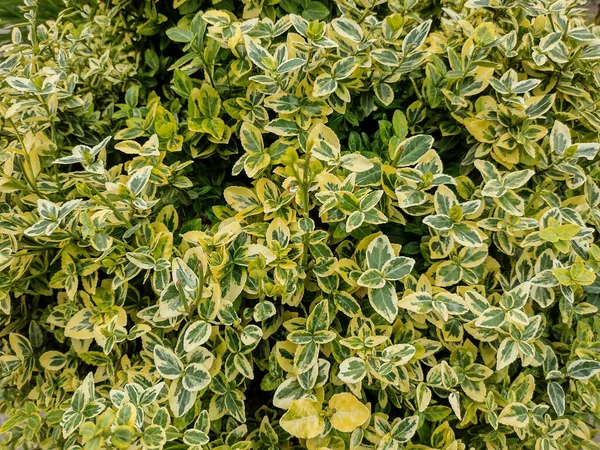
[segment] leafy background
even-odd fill
[[[3,8],[2,17],[2,26],[6,32],[12,23],[18,22],[18,16],[15,15],[17,1],[14,5],[8,2],[3,2],[1,6]],[[53,16],[60,7],[60,2],[42,1],[42,9],[40,13],[40,19],[53,17]],[[595,5],[590,5],[590,9],[593,13]],[[205,213],[204,209],[203,211],[196,211],[199,213]],[[215,198],[219,198],[218,194]]]

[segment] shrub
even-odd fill
[[[24,40],[18,27],[2,51],[2,197],[0,256],[1,383],[0,406],[10,417],[0,430],[6,448],[117,449],[473,449],[591,449],[600,417],[600,318],[598,311],[600,248],[596,245],[599,222],[600,31],[587,23],[576,1],[318,2],[220,2],[176,1],[172,5],[152,2],[97,4],[42,26],[28,13],[33,32]]]

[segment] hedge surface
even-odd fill
[[[9,417],[0,428],[0,447],[8,449],[118,449],[501,450],[597,449],[593,439],[600,420],[600,289],[600,231],[600,28],[589,23],[580,0],[262,0],[176,0],[52,1],[25,0],[0,48],[0,411]]]

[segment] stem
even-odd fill
[[[12,119],[8,119],[16,134],[18,140],[22,148],[24,156],[30,167],[32,167],[30,158],[23,140],[21,135],[17,127]],[[27,182],[31,187],[36,194],[41,198],[48,198],[40,192],[38,187],[34,180],[30,179],[28,174],[24,167],[22,167],[22,172]]]
[[[200,274],[199,279],[199,287],[197,295],[196,300],[199,304],[202,300],[202,298],[204,286],[204,271],[201,262],[198,266]]]
[[[404,150],[402,146],[401,148],[398,148],[398,150],[392,161],[391,166],[395,169],[397,164],[399,160],[403,150]]]
[[[359,24],[361,24],[370,13],[371,12],[371,8],[366,8],[358,19],[357,22]]]
[[[175,285],[178,291],[184,307],[185,312],[186,316],[190,314],[189,309],[189,307],[185,293],[183,289],[181,281],[179,281],[175,283]]]
[[[123,245],[127,250],[132,251],[133,251],[137,250],[126,242],[117,238],[111,236],[112,240],[116,242]]]
[[[49,122],[51,136],[51,140],[56,147],[54,154],[54,161],[59,157],[60,150],[56,141],[56,137],[55,126],[53,118],[47,103],[42,99],[41,95],[37,95],[39,102],[43,104],[47,114]],[[59,192],[61,194],[63,193],[62,184],[60,181],[58,166],[53,163],[52,168],[53,175]]]
[[[305,154],[304,165],[304,170],[302,187],[303,191],[303,211],[302,211],[304,218],[309,219],[309,178],[310,150],[308,147]],[[301,266],[306,266],[308,251],[309,234],[305,233],[303,236],[303,251],[301,261]]]
[[[421,93],[420,93],[415,81],[412,77],[409,76],[409,78],[413,86],[413,88],[417,97],[419,101],[422,101],[422,98]]]
[[[115,216],[129,227],[131,228],[132,226],[131,222],[114,206],[110,200],[109,200],[101,193],[91,184],[87,185],[92,191],[96,195],[101,199],[105,206],[109,207],[115,215]]]

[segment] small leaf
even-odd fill
[[[333,413],[330,420],[332,426],[339,431],[344,432],[351,432],[358,427],[365,423],[368,419],[370,415],[369,409],[364,405],[353,395],[349,393],[340,393],[334,395],[329,401],[329,407]]]
[[[588,379],[594,376],[600,372],[600,361],[589,360],[585,359],[581,359],[573,362],[569,364],[567,368],[567,372],[570,377],[580,380]]]
[[[563,389],[559,383],[553,382],[548,383],[547,391],[552,405],[556,413],[559,417],[563,415],[565,411],[566,404],[565,403],[565,394]]]
[[[307,398],[297,400],[293,401],[288,411],[281,417],[280,422],[281,427],[293,436],[303,439],[311,439],[321,434],[325,428],[325,423],[321,416],[321,411],[320,404],[315,400]]]
[[[164,378],[173,380],[179,377],[183,371],[183,365],[181,361],[174,352],[170,349],[160,345],[156,345],[154,348],[154,360],[155,366],[160,375]]]
[[[198,321],[191,324],[186,330],[184,334],[183,341],[184,350],[187,352],[191,352],[191,351],[207,342],[211,335],[212,331],[211,325],[206,322],[202,321]]]
[[[363,32],[361,28],[357,23],[350,19],[344,18],[335,18],[331,23],[335,31],[341,36],[350,40],[354,42],[360,42],[363,37]]]
[[[404,39],[402,45],[402,49],[405,54],[412,52],[420,48],[423,44],[429,33],[432,21],[431,20],[427,20],[409,32]]]
[[[356,357],[352,357],[345,360],[340,364],[338,376],[339,379],[346,383],[357,383],[361,381],[366,375],[366,367],[365,362],[361,359]]]
[[[192,363],[185,368],[185,372],[182,379],[182,386],[187,390],[193,392],[199,391],[210,385],[211,377],[208,371],[202,364],[196,363]]]
[[[528,409],[526,406],[521,403],[511,403],[504,408],[498,418],[499,422],[505,425],[512,426],[518,428],[524,428],[529,424]]]
[[[175,42],[188,43],[192,41],[194,37],[192,31],[183,28],[177,27],[172,28],[168,28],[166,32],[168,37]]]
[[[402,141],[399,145],[400,157],[397,162],[397,167],[401,167],[415,164],[423,156],[431,149],[434,142],[434,137],[427,135],[417,135]]]
[[[133,175],[131,175],[127,185],[132,193],[136,196],[140,194],[148,182],[153,168],[150,166],[146,166],[136,171]]]

